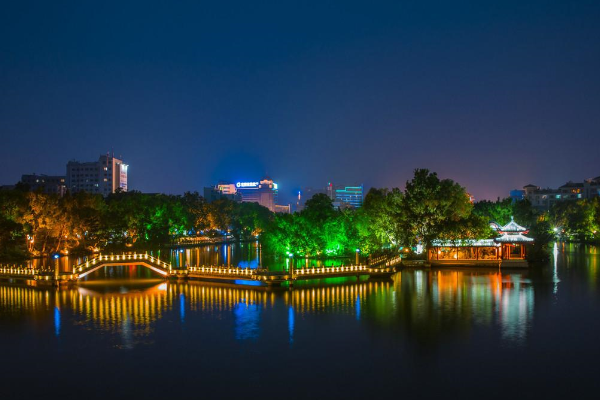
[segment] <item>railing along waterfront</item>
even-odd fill
[[[188,267],[187,269],[188,273],[210,274],[225,275],[244,276],[249,277],[256,276],[258,271],[264,271],[261,269],[257,269],[234,267],[229,267],[207,266],[202,266],[198,267]]]
[[[336,267],[329,267],[307,268],[302,268],[293,270],[293,275],[306,275],[329,274],[335,274],[361,272],[366,272],[372,269],[367,266],[361,265],[353,266],[355,265],[346,266],[342,266]]]
[[[401,258],[375,259],[380,265],[345,265],[329,267],[297,268],[292,268],[286,271],[273,271],[263,268],[256,269],[236,267],[204,266],[197,266],[182,268],[173,268],[171,264],[147,253],[143,254],[133,253],[127,254],[123,253],[106,255],[101,254],[73,267],[70,273],[59,272],[58,270],[41,270],[29,267],[5,266],[0,267],[0,277],[52,282],[58,285],[76,281],[81,279],[98,269],[105,266],[132,265],[140,265],[148,268],[162,275],[166,278],[190,279],[247,280],[260,281],[269,285],[308,279],[317,279],[325,277],[374,276],[380,276],[391,275],[395,270],[394,265],[398,263]]]
[[[34,268],[28,267],[24,267],[13,265],[14,266],[7,265],[9,266],[3,265],[5,266],[0,266],[0,272],[1,274],[12,275],[33,275],[37,274],[41,271],[39,270]]]
[[[369,260],[369,264],[371,267],[380,266],[378,265],[392,266],[398,264],[400,264],[402,260],[400,255],[397,255],[392,257],[384,256],[380,256]]]

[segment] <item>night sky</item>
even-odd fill
[[[531,183],[546,187],[600,175],[600,0],[587,1],[325,1],[271,2],[195,1],[48,1],[32,2],[22,0],[2,3],[0,18],[0,184],[14,184],[25,173],[65,174],[67,160],[91,161],[110,150],[129,164],[129,189],[177,194],[202,188],[219,180],[254,180],[268,174],[278,182],[282,193],[291,194],[296,188],[325,186],[329,181],[401,188],[416,168],[429,168],[464,185],[477,199],[507,197],[509,190]]]

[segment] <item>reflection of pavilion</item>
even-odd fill
[[[503,340],[519,344],[526,339],[534,316],[534,288],[523,273],[484,272],[480,270],[466,269],[458,270],[438,269],[429,271],[415,270],[405,270],[400,273],[401,277],[395,280],[394,285],[396,299],[394,311],[386,302],[376,307],[387,307],[381,311],[371,310],[371,314],[382,319],[391,315],[400,319],[401,323],[396,325],[404,327],[419,341],[427,345],[440,342],[439,337],[449,335],[453,331],[468,331],[477,326],[498,329]]]
[[[530,230],[517,224],[511,216],[511,221],[502,227],[493,222],[491,226],[501,235],[495,239],[446,241],[434,240],[428,252],[428,261],[434,266],[455,265],[470,265],[516,267],[527,267],[526,254],[526,244],[535,240],[525,236]]]

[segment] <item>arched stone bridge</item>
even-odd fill
[[[171,264],[165,262],[156,257],[146,254],[148,253],[142,254],[132,253],[134,254],[112,255],[100,255],[74,267],[73,272],[75,279],[80,279],[97,270],[100,268],[108,266],[143,266],[156,272],[163,276],[176,275],[173,271]]]
[[[133,253],[117,255],[98,255],[74,267],[71,273],[35,269],[26,267],[10,266],[0,267],[0,279],[19,280],[29,281],[34,284],[50,284],[58,286],[76,282],[102,267],[113,266],[143,266],[152,270],[166,278],[185,279],[237,283],[241,281],[251,281],[258,285],[277,286],[287,282],[291,284],[296,281],[337,277],[358,277],[362,276],[377,277],[389,277],[393,274],[400,263],[400,258],[391,258],[387,260],[381,260],[375,265],[354,265],[331,267],[293,269],[289,271],[270,271],[266,269],[254,269],[234,267],[205,266],[184,268],[173,268],[172,265],[146,253],[144,254]]]

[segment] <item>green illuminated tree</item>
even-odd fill
[[[463,187],[449,179],[440,180],[436,173],[432,173],[425,169],[416,169],[412,180],[406,183],[406,188],[402,203],[402,231],[404,235],[402,242],[406,245],[412,246],[420,242],[427,247],[432,240],[443,236],[449,229],[454,229],[457,224],[467,219],[471,215],[472,205]]]
[[[391,190],[385,189],[377,189],[373,188],[368,193],[365,199],[364,205],[359,213],[366,217],[366,223],[362,223],[360,232],[363,240],[367,242],[370,248],[373,249],[399,245],[403,236],[402,231],[403,227],[402,208],[403,194],[397,187]]]
[[[509,197],[504,199],[496,201],[491,201],[485,200],[479,201],[474,204],[473,213],[488,220],[488,222],[495,222],[501,225],[504,225],[510,222],[511,218],[514,214],[512,201]]]

